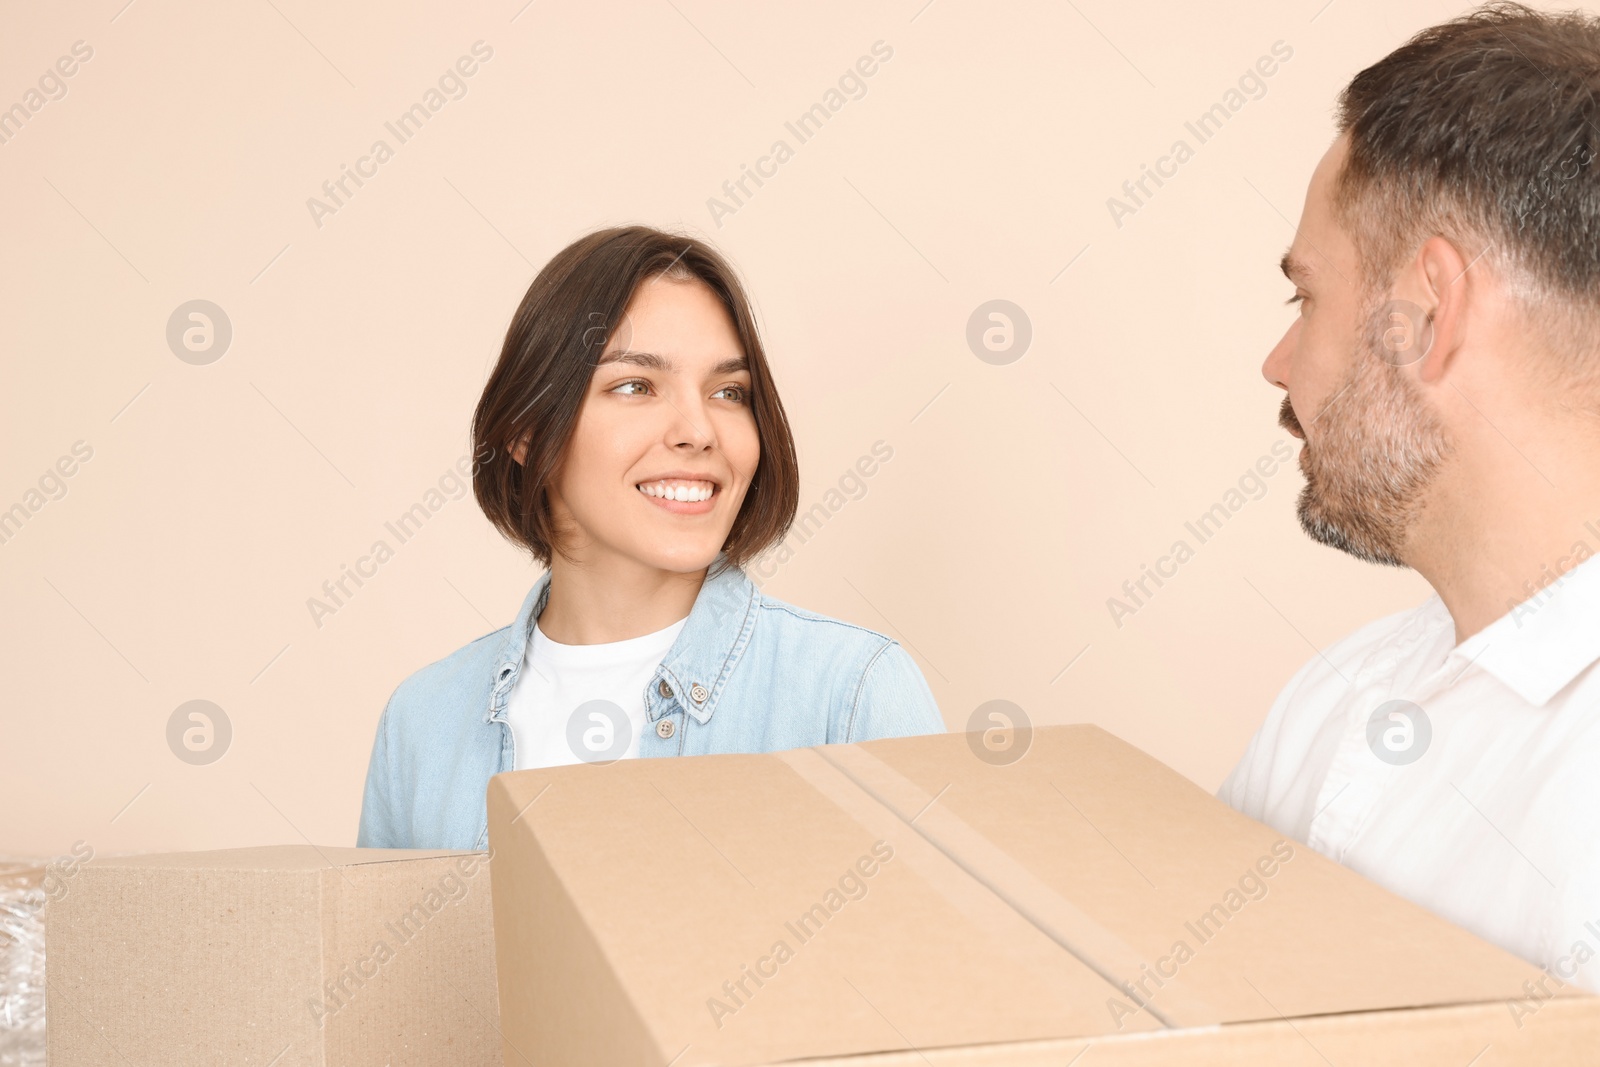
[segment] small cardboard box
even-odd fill
[[[486,1067],[500,1063],[488,865],[485,853],[295,846],[110,858],[80,867],[64,895],[48,904],[46,928],[48,1051],[51,1067],[121,1064],[359,1067]]]
[[[1095,727],[1037,728],[1023,757],[1004,765],[973,735],[936,735],[774,753],[623,761],[500,774],[490,781],[489,818],[505,1064],[545,1067],[747,1065],[807,1062],[808,1067],[982,1064],[991,1067],[1160,1064],[1435,1065],[1592,1063],[1600,1044],[1600,997],[1539,991],[1542,972],[1221,804],[1175,772]]]

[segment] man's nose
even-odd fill
[[[1262,365],[1262,375],[1268,382],[1282,389],[1288,390],[1287,382],[1289,358],[1297,341],[1302,321],[1297,318],[1290,326],[1269,353]]]

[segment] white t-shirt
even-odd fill
[[[686,622],[687,617],[663,629],[632,639],[601,644],[571,645],[551,641],[536,624],[532,629],[519,676],[508,698],[507,721],[512,729],[516,770],[637,757],[646,719],[645,688]]]

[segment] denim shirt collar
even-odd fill
[[[740,655],[748,644],[756,619],[761,594],[740,568],[728,564],[720,553],[697,595],[685,625],[651,679],[645,695],[647,715],[652,722],[681,708],[702,725],[709,721]],[[505,722],[508,697],[519,675],[534,620],[541,614],[548,599],[550,573],[547,569],[530,589],[502,645],[484,722]]]

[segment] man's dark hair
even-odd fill
[[[717,296],[730,317],[751,375],[750,400],[761,456],[723,550],[727,563],[740,567],[785,533],[797,509],[799,473],[792,435],[767,362],[749,301],[733,269],[712,247],[696,239],[641,226],[603,229],[580,238],[557,254],[535,277],[513,316],[497,364],[485,386],[473,419],[474,456],[473,492],[484,513],[502,533],[547,566],[562,546],[550,512],[547,488],[558,473],[593,374],[634,293],[644,281],[660,276],[704,284]],[[527,444],[523,463],[517,463],[511,453],[518,441]]]
[[[1526,306],[1558,330],[1562,341],[1592,348],[1595,321],[1585,314],[1600,310],[1600,191],[1594,157],[1600,148],[1600,21],[1577,11],[1547,15],[1517,3],[1492,3],[1454,20],[1425,30],[1353,79],[1338,99],[1337,126],[1348,137],[1349,155],[1334,187],[1334,211],[1354,236],[1368,289],[1386,290],[1405,257],[1434,233],[1459,241],[1469,259],[1480,251]]]

